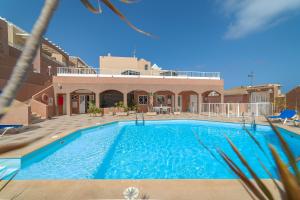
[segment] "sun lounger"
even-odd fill
[[[293,110],[286,109],[282,111],[279,115],[275,116],[269,116],[267,117],[271,120],[275,120],[277,119],[281,121],[282,121],[283,125],[284,124],[289,120],[293,120],[297,119],[297,111]]]

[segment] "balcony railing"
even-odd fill
[[[110,70],[112,69],[106,70],[104,69],[99,72],[99,69],[91,68],[84,68],[64,67],[60,67],[58,68],[57,69],[57,75],[60,76],[77,76],[100,77],[130,77],[153,78],[167,78],[190,79],[210,79],[219,80],[221,79],[220,72],[207,72],[185,71],[162,70],[159,70],[161,71],[155,70],[142,70],[142,71],[126,69],[122,70],[118,69],[119,70]]]

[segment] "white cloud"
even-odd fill
[[[224,10],[226,14],[233,17],[233,22],[229,25],[228,30],[225,35],[225,39],[234,39],[241,38],[255,32],[266,29],[270,27],[278,24],[284,20],[289,14],[300,9],[300,0],[219,0],[222,4]]]

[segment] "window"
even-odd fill
[[[140,96],[138,98],[138,103],[141,105],[147,105],[148,103],[148,96],[144,95]]]
[[[120,74],[125,75],[140,75],[140,72],[135,71],[131,70],[128,70],[124,71]]]
[[[148,65],[146,64],[145,66],[145,70],[148,70]]]

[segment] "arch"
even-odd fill
[[[117,90],[106,90],[100,93],[100,107],[105,108],[114,107],[116,103],[125,101],[124,100],[124,94],[121,92]]]
[[[215,90],[209,90],[202,93],[202,102],[205,103],[221,103],[221,95],[223,95],[219,92]]]
[[[181,91],[178,95],[178,108],[183,112],[190,112],[194,113],[198,112],[199,102],[199,94],[196,92],[192,90],[183,90],[185,91]]]
[[[149,108],[151,101],[150,103],[150,99],[151,93],[148,92],[144,90],[133,90],[127,93],[127,103],[129,110],[136,110],[139,112],[146,112],[151,108]]]
[[[74,114],[82,114],[87,113],[89,108],[91,104],[95,104],[96,93],[88,89],[77,89],[70,93],[70,101],[71,113]]]
[[[159,90],[155,92],[154,92],[152,96],[152,103],[153,101],[152,107],[163,107],[161,106],[169,107],[171,108],[171,112],[174,112],[175,108],[175,93],[169,90]]]

